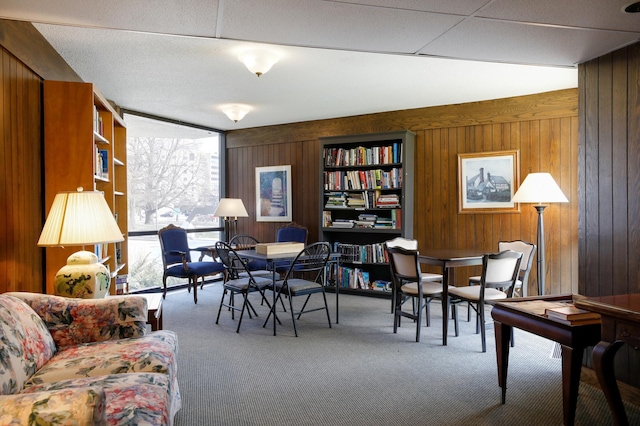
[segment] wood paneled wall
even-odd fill
[[[537,237],[537,213],[531,205],[522,205],[521,213],[503,214],[459,214],[457,200],[457,154],[518,149],[520,153],[522,180],[529,172],[548,171],[553,175],[571,202],[548,207],[545,212],[548,293],[577,293],[578,249],[577,226],[577,90],[573,89],[528,96],[439,107],[417,109],[234,131],[227,133],[228,168],[227,172],[228,196],[242,198],[247,206],[250,218],[239,219],[239,231],[254,235],[263,242],[273,240],[278,223],[255,223],[255,194],[254,167],[292,164],[293,179],[293,219],[310,229],[310,241],[317,240],[319,224],[319,137],[326,136],[356,134],[408,129],[416,133],[414,237],[418,239],[420,247],[468,247],[495,250],[499,240],[523,239],[535,242]],[[456,274],[458,284],[465,284],[465,277],[479,270],[470,269]],[[537,285],[537,273],[533,271],[530,281],[531,295]]]
[[[631,293],[640,293],[640,214],[640,42],[617,51],[579,66],[579,178],[578,183],[579,205],[579,289],[581,294],[592,296]],[[640,353],[623,346],[616,356],[616,371],[618,378],[640,388]]]
[[[0,138],[0,171],[0,219],[0,292],[23,290],[24,291],[43,292],[43,250],[36,246],[42,224],[42,171],[41,144],[42,137],[41,114],[41,79],[14,56],[3,48],[0,48]]]

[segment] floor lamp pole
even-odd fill
[[[544,210],[546,206],[542,205],[537,205],[533,207],[535,207],[538,213],[538,223],[537,240],[538,244],[537,251],[537,263],[538,285],[538,295],[544,295],[545,289],[545,250],[544,227],[544,221],[543,216]]]

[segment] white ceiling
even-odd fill
[[[2,0],[0,18],[31,21],[83,80],[93,82],[106,97],[124,108],[223,130],[227,130],[500,98],[577,87],[577,65],[640,40],[640,14],[625,14],[621,10],[633,0],[186,0],[104,0]],[[238,52],[257,44],[279,53],[280,59],[270,72],[259,78],[249,72],[237,59]],[[222,104],[247,103],[254,109],[242,120],[235,124],[220,112]]]

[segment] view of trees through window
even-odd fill
[[[127,125],[127,155],[129,250],[129,292],[162,286],[163,268],[157,231],[170,223],[187,229],[191,248],[212,245],[221,238],[221,221],[213,215],[221,196],[221,178],[222,168],[221,157],[223,136],[217,132],[152,119],[125,112],[124,118]],[[187,281],[168,278],[167,285],[183,284]],[[192,252],[191,256],[198,256],[198,252]]]

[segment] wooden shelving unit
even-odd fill
[[[85,247],[86,251],[94,249],[104,264],[108,266],[112,279],[110,292],[116,294],[116,277],[128,275],[127,228],[126,125],[110,104],[91,83],[66,82],[45,80],[44,85],[44,177],[45,207],[47,215],[57,192],[73,191],[80,187],[86,190],[97,190],[103,192],[106,200],[112,211],[125,239],[122,243],[107,244],[102,247]],[[46,293],[53,293],[53,279],[57,271],[65,264],[68,256],[78,250],[78,247],[46,248]]]
[[[383,245],[385,241],[401,236],[407,238],[413,238],[413,194],[415,134],[408,131],[382,133],[321,138],[320,213],[320,237],[332,245],[333,250],[342,253],[341,262],[332,272],[332,282],[340,287],[341,292],[384,297],[390,296],[390,271]]]

